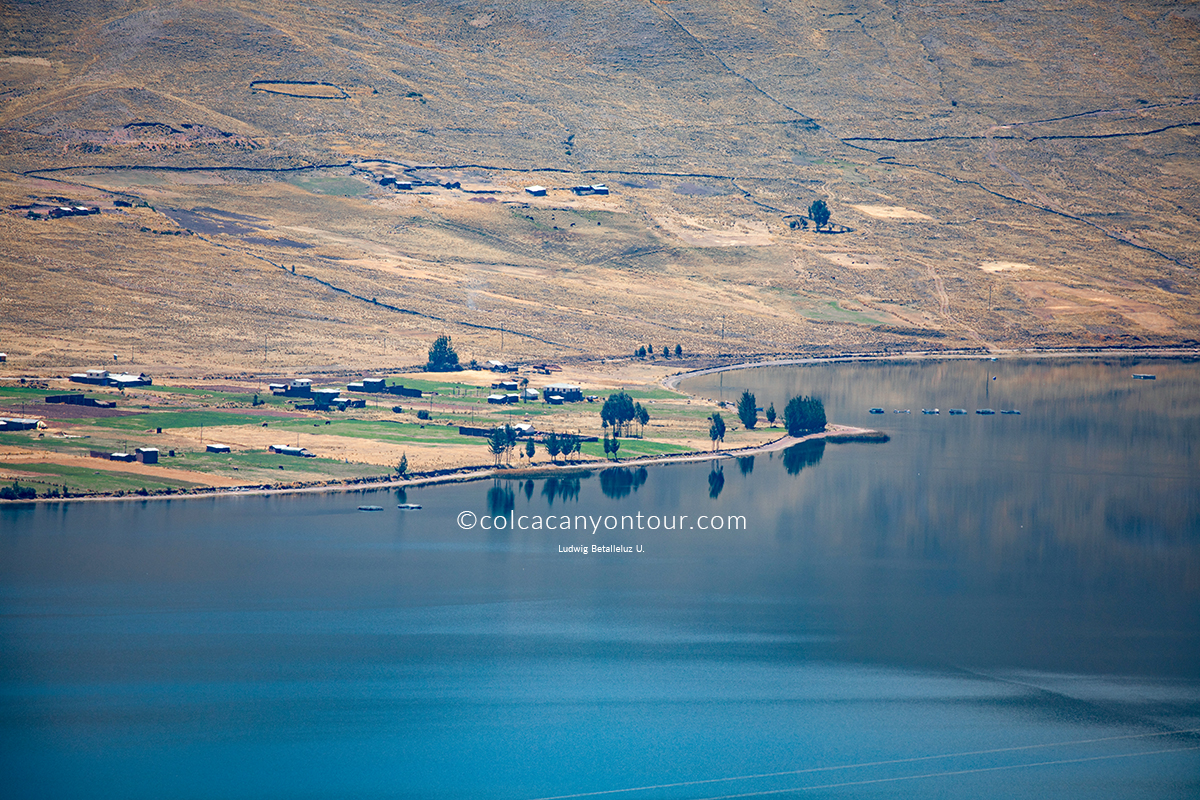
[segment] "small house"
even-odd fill
[[[386,379],[382,378],[364,378],[362,382],[361,382],[365,390],[363,391],[377,393],[386,391]]]
[[[136,458],[134,454],[119,452],[110,453],[109,460],[121,462],[134,462]]]
[[[507,396],[503,394],[492,394],[487,397],[487,402],[490,404],[507,404]]]
[[[288,397],[308,397],[312,396],[312,383],[311,379],[301,378],[295,378],[288,385],[284,387],[282,392],[272,389],[276,395],[280,395]],[[278,386],[278,384],[273,384],[273,386]]]
[[[561,395],[555,394],[551,394],[545,397],[546,402],[552,405],[563,405],[564,399]]]
[[[536,197],[544,197],[547,193],[547,188],[539,185],[534,185],[525,187],[525,192]]]
[[[49,404],[88,405],[87,399],[85,395],[81,393],[70,393],[59,395],[46,395],[43,401]]]
[[[301,457],[314,457],[316,456],[305,448],[287,445],[274,445],[269,447],[269,451],[277,454]]]
[[[91,369],[83,373],[76,373],[69,376],[69,381],[96,385],[107,385],[109,376],[109,371],[101,369]]]
[[[156,448],[137,448],[135,452],[136,456],[136,461],[146,464],[157,464],[159,457],[159,450]]]
[[[152,385],[152,379],[145,375],[144,373],[136,375],[125,373],[119,374],[109,374],[108,379],[109,384],[122,389],[148,385]]]
[[[527,402],[530,401],[536,401],[540,395],[536,389],[530,389],[526,388],[522,393],[522,399]]]
[[[521,398],[519,393],[515,392],[505,394],[505,402],[509,404],[514,404],[519,403]]]
[[[584,399],[581,387],[576,385],[560,383],[549,385],[543,389],[543,396],[548,402],[553,395],[560,396],[564,402],[579,402]]]
[[[340,390],[331,388],[323,388],[312,391],[312,397],[317,408],[328,407],[334,404],[339,398],[340,394]]]
[[[208,444],[206,447],[206,451],[212,453],[231,453],[231,449],[230,446],[222,444]]]
[[[7,354],[5,353],[0,353],[0,363],[3,363],[7,361]]]
[[[39,427],[40,420],[29,418],[0,418],[0,431],[10,431],[33,430]]]

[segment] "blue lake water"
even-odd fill
[[[687,390],[729,402],[749,388],[764,406],[799,393],[822,396],[831,420],[885,429],[889,444],[812,445],[750,459],[597,472],[554,480],[491,481],[396,492],[16,506],[0,508],[0,768],[6,797],[234,798],[865,797],[1193,798],[1200,788],[1200,366],[1183,362],[1025,360],[861,364],[751,370],[692,378]],[[639,515],[643,530],[604,530],[605,519]],[[593,544],[631,547],[630,554],[560,552]],[[526,529],[483,530],[478,520],[522,519]],[[534,530],[535,516],[560,528],[588,516],[588,530]],[[649,519],[687,516],[671,530],[648,530]],[[698,529],[711,514],[723,521],[745,529]],[[1021,415],[976,416],[982,407],[1021,409]],[[455,519],[465,510],[477,520],[467,531]],[[1132,372],[1155,372],[1156,381],[1133,381]]]

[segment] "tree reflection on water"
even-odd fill
[[[796,475],[806,467],[813,466],[820,462],[824,454],[825,442],[822,438],[800,443],[784,450],[783,457],[783,463],[788,475]]]

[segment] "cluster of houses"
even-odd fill
[[[410,191],[418,187],[433,186],[450,189],[461,189],[461,182],[450,180],[414,180],[394,175],[384,175],[377,183],[382,187],[390,187],[400,191]],[[579,196],[602,195],[609,195],[611,190],[604,184],[570,186],[568,190]],[[539,185],[533,185],[523,188],[527,194],[537,197],[544,197],[552,189]]]
[[[26,216],[31,219],[40,219],[44,216],[53,219],[57,219],[66,217],[95,215],[100,213],[99,207],[78,205],[79,206],[63,206],[51,207],[42,214],[37,210],[31,209],[27,212]]]
[[[595,184],[593,185],[581,185],[570,187],[570,191],[578,196],[599,195],[609,195],[610,191],[605,184]],[[539,185],[526,186],[524,191],[532,196],[538,197],[542,197],[546,196],[549,190],[547,187]]]
[[[535,401],[539,400],[539,392],[535,389],[528,388],[521,390],[518,381],[512,380],[493,383],[491,388],[500,390],[499,393],[490,394],[487,399],[488,404],[511,404],[523,402]],[[543,388],[541,397],[547,404],[558,405],[569,402],[580,402],[585,399],[580,386],[566,383],[556,383]]]
[[[534,401],[540,398],[550,405],[595,400],[594,396],[585,398],[579,385],[560,383],[552,384],[542,389],[540,395],[538,390],[529,388],[522,389],[520,382],[514,379],[495,382],[490,387],[498,391],[488,396],[488,404],[511,404]],[[314,388],[311,379],[297,377],[287,384],[277,383],[269,384],[269,389],[275,396],[310,399],[312,404],[297,404],[297,410],[342,410],[365,407],[365,399],[343,397],[339,388]],[[416,398],[423,397],[423,391],[398,385],[388,385],[384,378],[366,378],[361,381],[347,384],[346,391],[351,393],[388,394]],[[502,372],[511,371],[503,362],[489,362],[493,371]]]
[[[286,384],[271,383],[268,388],[276,396],[311,399],[311,404],[297,404],[296,408],[302,410],[345,410],[349,408],[364,408],[367,400],[360,398],[342,397],[342,390],[330,387],[314,388],[311,379],[297,378]],[[352,382],[347,385],[346,391],[356,393],[390,394],[399,396],[421,398],[422,394],[421,390],[409,388],[399,385],[388,386],[384,378],[368,378],[358,382]]]
[[[90,369],[83,373],[75,373],[69,376],[70,381],[78,383],[103,386],[113,386],[122,389],[140,386],[152,385],[152,379],[143,373],[136,375],[125,373],[114,373],[101,369]]]
[[[157,464],[159,460],[159,448],[145,447],[138,447],[134,453],[116,452],[109,453],[105,451],[91,450],[90,457],[122,462],[137,462],[147,464]]]

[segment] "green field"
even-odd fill
[[[16,468],[23,472],[37,473],[41,477],[37,479],[27,478],[18,479],[21,485],[34,486],[42,496],[51,488],[59,488],[65,485],[72,494],[94,493],[133,492],[143,489],[150,492],[166,489],[185,489],[203,485],[200,481],[195,483],[167,478],[105,470],[94,470],[81,466],[68,466],[52,464],[20,464]]]
[[[249,413],[199,410],[180,410],[178,411],[160,411],[117,417],[102,418],[88,421],[98,427],[135,431],[153,430],[160,427],[165,429],[176,428],[196,428],[200,426],[259,425],[263,422],[278,422],[279,417]]]

